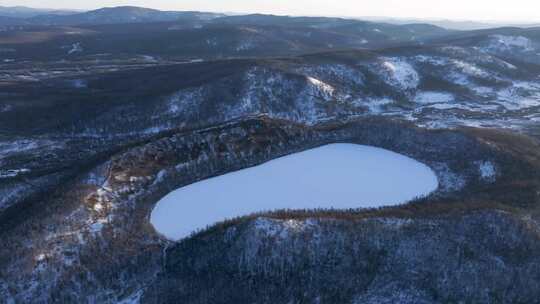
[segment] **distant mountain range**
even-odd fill
[[[375,17],[344,18],[330,17],[296,17],[255,14],[226,14],[206,12],[186,11],[163,11],[147,8],[131,6],[107,7],[89,11],[39,9],[21,6],[8,7],[0,6],[0,26],[11,25],[72,25],[160,22],[181,21],[207,21],[219,18],[220,23],[232,24],[245,23],[243,24],[298,26],[310,26],[323,28],[329,25],[333,27],[340,25],[346,26],[357,23],[361,20],[369,22],[382,23],[397,25],[420,24],[429,24],[451,30],[473,30],[507,26],[522,27],[532,27],[540,25],[536,23],[480,22],[476,21],[435,20],[428,20],[409,18]]]
[[[178,11],[163,11],[146,8],[130,6],[123,6],[121,7],[110,7],[84,12],[44,10],[21,7],[0,7],[0,16],[2,24],[7,25],[11,24],[16,25],[26,24],[27,25],[68,25],[99,24],[135,23],[154,22],[159,22],[185,20],[210,20],[224,15],[220,14],[200,12]]]
[[[492,21],[457,20],[439,19],[426,19],[404,18],[378,17],[360,17],[358,19],[375,22],[382,22],[400,25],[404,24],[419,23],[427,23],[448,29],[455,30],[474,30],[487,29],[501,27],[520,27],[524,28],[540,26],[540,23],[536,22],[514,22]]]
[[[0,6],[0,16],[4,17],[19,18],[30,18],[41,15],[47,14],[62,15],[66,15],[79,13],[82,11],[68,10],[42,9],[39,9],[21,6],[16,6],[10,7]]]
[[[100,14],[98,18],[90,19],[88,13],[82,18],[75,19],[72,15],[42,22],[55,25],[29,25],[25,28],[0,32],[0,48],[17,50],[3,54],[7,59],[22,60],[55,59],[60,60],[68,56],[72,59],[107,54],[132,56],[142,54],[165,58],[188,59],[198,58],[203,59],[240,57],[285,56],[323,51],[356,48],[376,48],[406,44],[421,44],[425,41],[442,37],[454,33],[442,28],[426,24],[398,25],[332,18],[313,18],[254,15],[235,17],[217,17],[208,21],[211,16],[198,13],[185,13],[174,21],[146,22],[136,20],[157,20],[144,15],[136,19]],[[49,15],[32,18],[45,20]],[[13,22],[13,17],[4,22]],[[93,25],[92,20],[101,20]],[[125,22],[112,24],[121,20]]]
[[[408,24],[404,25],[339,18],[317,17],[295,17],[257,14],[229,16],[214,13],[165,11],[129,6],[124,6],[71,14],[61,14],[49,13],[26,18],[4,17],[0,16],[0,38],[0,46],[11,52],[4,51],[0,57],[9,60],[26,60],[76,58],[107,54],[131,56],[141,54],[179,59],[199,59],[270,56],[285,56],[330,50],[357,48],[361,49],[386,47],[407,44],[421,44],[426,41],[450,35],[455,32],[429,24]]]
[[[224,15],[219,14],[195,12],[161,11],[152,9],[127,6],[121,7],[103,8],[96,10],[76,14],[66,15],[45,15],[37,16],[28,21],[32,23],[52,25],[97,24],[132,23],[155,22],[159,22],[183,20],[210,20]]]

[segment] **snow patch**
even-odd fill
[[[358,70],[347,65],[341,64],[322,64],[324,65],[302,67],[297,69],[296,72],[306,76],[310,76],[318,79],[324,82],[330,81],[334,83],[339,83],[345,85],[345,86],[354,88],[364,86],[365,77],[363,73]]]
[[[515,48],[520,49],[527,51],[534,51],[533,44],[531,40],[525,37],[521,36],[494,35],[491,35],[491,42],[489,48],[493,49],[497,49],[505,51],[511,50]]]
[[[396,229],[401,229],[406,226],[410,225],[414,223],[414,220],[410,219],[394,218],[377,218],[373,219],[367,219],[367,221],[369,221],[377,223],[389,228]]]
[[[47,258],[45,254],[43,253],[41,253],[39,254],[34,257],[34,260],[37,262],[41,262],[43,261]]]
[[[288,238],[290,234],[300,233],[306,230],[308,227],[315,227],[314,220],[310,219],[304,220],[296,220],[292,219],[286,220],[281,220],[273,219],[262,217],[258,217],[252,224],[255,230],[260,233],[267,237],[277,237],[283,239]]]
[[[452,62],[460,71],[469,76],[471,76],[481,78],[492,78],[490,74],[488,72],[481,68],[471,63],[466,62],[461,60],[452,60]]]
[[[467,181],[463,177],[457,174],[450,169],[447,164],[441,163],[433,165],[437,175],[439,182],[440,190],[446,192],[457,191],[465,187]]]
[[[382,68],[381,71],[381,75],[386,82],[390,85],[398,88],[407,90],[411,89],[415,89],[419,85],[420,79],[419,75],[412,65],[406,61],[400,58],[395,57],[393,58],[383,58]]]
[[[475,109],[471,107],[463,104],[457,104],[441,103],[437,103],[435,104],[431,104],[425,107],[428,108],[440,110],[444,110],[457,109],[473,111]],[[448,125],[444,123],[444,127],[448,127]],[[416,111],[423,109],[421,108]]]
[[[358,101],[354,102],[355,105],[360,106],[367,106],[371,114],[381,114],[385,112],[385,108],[386,106],[394,103],[394,100],[393,100],[389,98],[372,98],[367,100],[367,102],[363,101]]]
[[[477,86],[473,86],[471,89],[477,94],[483,97],[488,97],[493,95],[494,93],[494,89],[489,87]]]
[[[335,90],[332,86],[321,81],[315,78],[308,76],[307,79],[309,83],[317,89],[317,90],[326,95],[329,96],[333,95],[333,94]]]
[[[454,97],[452,94],[443,92],[427,91],[425,92],[421,92],[416,95],[414,100],[416,103],[423,104],[449,103],[450,102],[454,101]]]
[[[71,48],[68,51],[68,55],[73,55],[71,54],[83,52],[83,50],[82,46],[80,42],[79,42],[72,44]]]
[[[184,114],[189,112],[193,112],[197,107],[203,96],[202,91],[204,90],[201,88],[194,89],[182,90],[171,95],[166,98],[167,108],[167,112],[175,116],[179,114]]]
[[[103,210],[103,208],[104,208],[102,203],[99,202],[97,203],[93,206],[94,211],[99,212]]]
[[[139,290],[134,293],[126,298],[118,302],[117,304],[139,304],[144,293],[144,291],[143,290]]]
[[[15,140],[17,141],[7,142],[0,142],[0,159],[2,155],[3,154],[20,153],[38,148],[39,145],[34,141],[30,140]]]
[[[480,175],[483,180],[492,181],[493,181],[496,175],[496,170],[494,164],[490,161],[481,161],[483,162],[478,162],[479,171]]]
[[[534,107],[540,106],[540,85],[535,83],[527,82],[514,82],[512,86],[501,90],[497,94],[497,99],[493,101],[503,106],[509,110],[517,110]]]
[[[141,58],[145,61],[149,63],[157,63],[158,61],[154,56],[146,55],[141,55]]]
[[[413,58],[418,62],[422,63],[426,63],[435,66],[443,66],[448,64],[448,60],[449,59],[440,57],[423,55],[417,55],[417,56]]]
[[[8,178],[15,177],[21,174],[30,172],[30,170],[28,169],[25,168],[21,169],[16,169],[4,170],[0,170],[0,179],[3,178]]]

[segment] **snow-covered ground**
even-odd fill
[[[513,49],[521,49],[527,51],[534,51],[533,42],[529,39],[525,37],[521,36],[517,36],[495,35],[491,35],[491,42],[488,49],[497,49],[505,51],[509,51]]]
[[[415,98],[415,102],[421,104],[444,104],[452,102],[454,99],[453,95],[448,93],[440,92],[433,92],[429,91],[431,92],[418,92]]]
[[[416,88],[419,84],[420,80],[420,76],[411,64],[401,58],[382,58],[382,69],[377,67],[376,70],[378,70],[383,77],[384,81],[390,85],[404,90],[412,89]]]
[[[79,53],[83,51],[83,49],[80,42],[77,42],[72,45],[68,52],[68,56],[69,55],[76,53]]]
[[[151,215],[151,222],[157,231],[172,240],[180,240],[201,229],[224,220],[257,212],[281,209],[300,209],[333,208],[344,209],[377,207],[403,203],[420,196],[425,196],[438,188],[438,181],[434,172],[424,164],[399,154],[386,150],[373,147],[351,144],[333,144],[276,159],[261,165],[198,182],[173,191],[158,202]]]

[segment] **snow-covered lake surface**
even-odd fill
[[[178,189],[170,193],[158,202],[151,215],[151,222],[157,231],[172,240],[179,240],[220,221],[257,212],[284,209],[304,209],[327,208],[343,209],[377,207],[400,204],[430,193],[438,188],[438,181],[436,175],[429,167],[411,158],[386,150],[373,147],[351,144],[332,144],[279,158],[260,165],[201,181]]]

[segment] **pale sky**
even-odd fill
[[[346,16],[353,17],[372,16],[410,18],[471,20],[514,21],[521,22],[540,21],[540,0],[398,0],[258,0],[102,0],[0,0],[0,6],[14,6],[19,5],[35,7],[50,8],[93,9],[106,6],[132,5],[172,10],[194,10],[218,12],[259,13],[268,13],[284,15]]]

